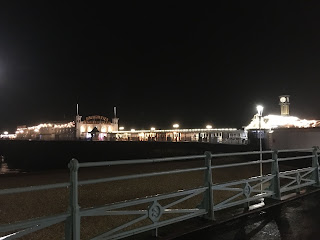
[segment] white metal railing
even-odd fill
[[[319,176],[318,147],[308,149],[263,151],[264,160],[250,160],[243,162],[211,165],[216,158],[260,155],[261,151],[249,152],[214,154],[207,152],[202,155],[149,159],[112,161],[79,163],[75,158],[69,163],[70,175],[70,183],[63,183],[19,188],[5,189],[0,190],[0,195],[11,194],[59,188],[69,188],[69,207],[66,213],[13,223],[0,225],[0,233],[14,232],[14,234],[8,235],[6,239],[14,239],[61,222],[65,222],[65,239],[80,240],[81,217],[112,216],[116,217],[120,215],[133,216],[137,217],[92,239],[118,239],[151,230],[157,235],[158,228],[188,219],[201,216],[214,221],[218,211],[238,206],[248,208],[251,203],[266,198],[281,200],[282,194],[291,191],[298,191],[302,188],[310,186],[320,187]],[[79,204],[78,187],[84,185],[115,182],[116,181],[167,175],[172,175],[193,172],[204,172],[204,181],[202,186],[190,189],[179,190],[169,193],[164,193],[131,200],[125,199],[121,202],[117,202],[101,206],[96,206],[89,208],[80,208]],[[199,167],[175,169],[171,170],[111,177],[78,181],[78,168],[154,163],[162,162],[185,161],[187,160],[204,160],[204,165]],[[269,164],[269,171],[261,176],[252,176],[248,178],[234,180],[229,182],[216,183],[213,181],[215,171],[230,168],[238,169],[250,165],[264,165]],[[310,158],[310,166],[279,172],[279,162],[308,160]],[[190,208],[173,208],[178,204],[182,203],[199,195],[202,199],[199,205]],[[230,196],[217,200],[217,191],[227,192]],[[137,225],[143,221],[148,221],[147,225]],[[298,152],[298,156],[287,156],[289,154]],[[147,205],[147,208],[141,209],[141,205]],[[279,158],[278,154],[288,154]],[[128,206],[137,208],[128,210]],[[125,230],[130,226],[132,230]],[[159,202],[166,200],[165,204]]]

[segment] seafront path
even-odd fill
[[[255,212],[255,213],[246,215],[230,221],[207,228],[176,238],[178,240],[204,239],[235,240],[241,239],[260,240],[315,240],[320,239],[320,230],[319,226],[320,218],[320,191],[318,191],[284,203],[270,208]]]

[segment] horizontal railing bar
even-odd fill
[[[280,189],[281,194],[282,193],[293,190],[301,188],[307,186],[312,185],[316,182],[314,181],[309,181],[311,182],[302,183],[304,184],[296,185],[291,187]]]
[[[167,171],[160,172],[156,172],[141,174],[137,174],[121,176],[117,177],[103,178],[99,179],[87,180],[79,181],[79,185],[84,185],[101,183],[115,181],[125,180],[129,180],[139,178],[147,177],[151,177],[163,175],[167,175],[177,173],[182,173],[198,171],[205,170],[208,168],[206,167],[200,167],[196,168],[182,169]]]
[[[271,180],[272,178],[273,177],[277,175],[268,174],[267,175],[259,176],[255,176],[247,179],[243,179],[232,181],[222,183],[218,183],[214,184],[213,183],[212,190],[219,190],[216,188],[223,187],[224,187],[236,185],[245,183],[249,182],[247,183],[258,181],[267,180],[267,179]]]
[[[128,160],[109,161],[95,162],[91,162],[79,163],[79,167],[89,167],[108,166],[120,165],[131,164],[152,163],[159,162],[171,161],[188,160],[193,160],[203,158],[206,156],[204,155],[195,155],[193,156],[184,156],[174,157],[160,158],[148,159]],[[269,154],[273,152],[274,151],[269,150],[268,151],[264,151],[260,152],[260,151],[245,152],[227,153],[222,153],[214,154],[210,155],[214,158],[219,157],[237,156],[246,155],[253,155],[262,153],[263,154]]]
[[[267,151],[264,151],[260,152],[260,151],[244,152],[228,153],[222,153],[212,154],[212,157],[224,157],[235,156],[250,155],[254,155],[262,153],[263,154],[269,154],[274,152],[270,150]]]
[[[192,156],[182,156],[174,157],[160,158],[148,159],[128,160],[107,161],[95,162],[91,162],[79,163],[79,167],[91,167],[108,166],[121,165],[134,164],[153,163],[161,162],[174,161],[189,160],[193,160],[200,159],[205,157],[205,155],[194,155]]]
[[[266,197],[272,196],[274,194],[270,193],[264,193],[262,194],[257,195],[247,198],[248,199],[239,200],[234,202],[226,203],[226,204],[215,207],[214,205],[213,210],[220,210],[231,207],[239,205],[244,203],[253,201]]]
[[[98,211],[108,211],[116,209],[138,205],[151,202],[153,201],[157,201],[165,199],[170,199],[170,198],[182,196],[196,193],[200,194],[204,192],[209,188],[207,187],[202,187],[198,188],[179,191],[171,193],[153,196],[143,198],[139,199],[129,200],[116,203],[112,203],[104,206],[96,207],[89,208],[80,210],[80,215],[83,216],[92,216],[89,214],[91,214]]]
[[[43,223],[52,222],[59,220],[61,222],[66,220],[70,215],[69,213],[65,213],[61,214],[48,217],[45,217],[30,219],[27,220],[14,223],[6,224],[1,224],[0,227],[0,232],[7,232],[19,230],[19,229],[32,227],[36,225],[39,225]]]
[[[32,233],[48,227],[53,225],[60,222],[58,221],[60,220],[57,220],[53,221],[42,223],[38,225],[33,226],[29,228],[24,229],[16,231],[14,233],[4,236],[4,237],[6,240],[19,239],[19,238]],[[0,239],[4,239],[2,238],[0,238]]]
[[[300,172],[304,172],[309,170],[316,169],[313,167],[306,167],[308,168],[304,168],[292,170],[280,172],[279,175],[281,177],[287,175],[296,173]]]
[[[227,188],[223,187],[221,187],[217,186],[219,187],[214,187],[214,190],[229,191],[242,192],[243,190],[243,188],[229,188],[225,187]]]
[[[147,213],[147,210],[125,210],[127,211],[123,210],[123,211],[118,210],[116,211],[108,211],[104,212],[103,216],[104,215],[105,216],[122,215],[143,215]],[[95,216],[97,216],[96,214]]]
[[[306,152],[313,151],[313,148],[309,148],[305,149],[286,149],[278,150],[278,153],[291,152]]]
[[[236,163],[220,165],[214,165],[210,168],[214,169],[225,168],[238,166],[242,166],[258,164],[263,163],[270,163],[275,161],[273,159],[269,159],[267,160],[261,160],[263,161],[258,160],[249,162],[240,163]]]
[[[0,195],[10,194],[27,192],[43,190],[46,190],[58,188],[69,187],[70,185],[70,183],[59,183],[55,184],[50,184],[46,185],[32,186],[17,188],[1,189],[0,191]]]
[[[124,232],[119,233],[114,235],[108,236],[108,239],[114,239],[112,240],[124,238],[132,235],[148,231],[153,229],[158,228],[178,222],[186,220],[192,218],[200,216],[207,214],[207,211],[203,210],[205,209],[200,209],[200,210],[193,213],[181,216],[167,220],[158,222],[132,230],[131,230]],[[104,234],[101,235],[96,237],[91,240],[95,240],[102,239],[104,236]]]
[[[305,156],[299,156],[293,157],[279,158],[278,159],[279,162],[284,161],[294,160],[305,159],[314,157],[314,155],[307,155]]]
[[[128,222],[117,227],[112,229],[112,230],[109,231],[104,233],[103,235],[106,237],[110,236],[121,230],[129,227],[148,218],[148,215],[146,214],[144,215],[139,217]]]
[[[163,213],[164,214],[168,214],[183,213],[193,213],[204,210],[202,209],[197,208],[195,209],[165,209]]]

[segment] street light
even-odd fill
[[[259,105],[258,104],[257,109],[256,107],[258,114],[257,112],[259,119],[259,140],[260,156],[260,176],[261,178],[263,174],[262,157],[262,148],[261,131],[261,121],[263,110],[263,106]],[[262,192],[263,188],[262,186],[262,182],[261,184],[261,194]]]
[[[180,140],[180,135],[179,137],[180,133],[174,132],[173,133],[173,137],[177,143],[178,141],[178,137]],[[179,124],[175,123],[174,125],[173,123],[173,128],[177,129],[178,127],[179,129]]]
[[[119,126],[119,130],[124,130],[124,127],[122,125],[120,128]]]
[[[206,129],[212,129],[212,125],[208,125],[207,124]]]
[[[155,128],[153,127],[151,127],[151,131],[155,131]]]

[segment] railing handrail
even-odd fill
[[[171,157],[161,158],[147,159],[127,160],[104,161],[98,162],[91,162],[79,163],[79,167],[94,167],[107,166],[122,165],[135,164],[154,163],[163,162],[174,161],[189,160],[193,160],[200,159],[205,157],[205,155],[193,155],[191,156],[185,156]]]
[[[313,148],[303,148],[301,149],[284,149],[278,150],[277,149],[278,153],[291,152],[310,152],[311,150],[311,152],[315,149]]]
[[[68,187],[70,186],[70,182],[63,182],[65,183],[60,183],[43,185],[39,185],[23,187],[15,188],[0,189],[0,195],[12,194],[17,193],[29,192],[34,191],[46,190],[59,188]]]

